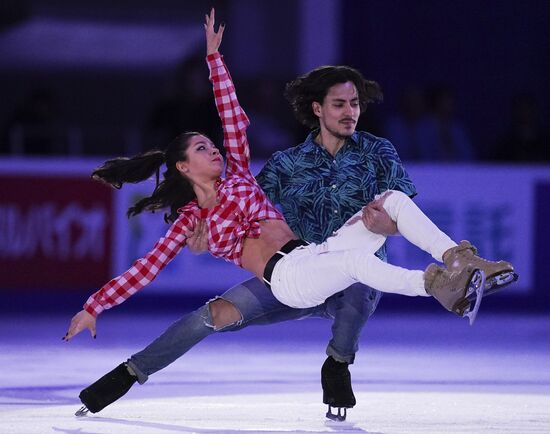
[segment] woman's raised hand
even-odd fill
[[[219,27],[217,33],[214,28],[215,24],[215,11],[213,7],[209,14],[205,15],[205,22],[204,26],[205,30],[207,47],[207,55],[217,52],[222,40],[223,34],[226,25],[222,23]]]
[[[86,311],[81,309],[72,319],[67,334],[61,339],[68,342],[71,338],[85,329],[89,329],[91,334],[93,338],[96,338],[96,318]]]

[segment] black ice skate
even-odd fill
[[[127,393],[132,386],[137,380],[135,376],[131,374],[126,363],[122,363],[110,372],[105,375],[91,385],[81,391],[79,397],[84,405],[74,414],[77,416],[84,416],[89,412],[95,413],[98,412]]]
[[[325,416],[329,419],[337,421],[345,421],[347,414],[346,409],[354,407],[356,402],[351,383],[351,376],[348,367],[348,363],[342,362],[338,362],[329,356],[323,364],[321,372],[321,379],[323,391],[323,403],[328,404],[328,410]],[[332,412],[332,407],[338,410],[336,414]]]

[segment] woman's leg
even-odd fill
[[[84,405],[91,411],[95,413],[124,395],[137,380],[141,384],[146,382],[149,376],[172,363],[208,336],[217,332],[238,330],[252,324],[266,324],[313,315],[320,309],[293,309],[280,303],[263,283],[254,278],[233,287],[222,295],[210,301],[193,312],[185,315],[175,322],[148,346],[88,387],[81,392],[80,397]],[[76,415],[83,415],[88,411],[84,407]]]
[[[296,308],[312,307],[321,304],[329,297],[356,282],[360,282],[379,291],[414,296],[428,296],[425,289],[424,272],[417,270],[410,270],[385,263],[374,255],[361,249],[318,253],[316,244],[296,249],[281,259],[275,266],[272,277],[271,286],[274,295],[283,303]]]
[[[455,242],[437,227],[420,209],[407,195],[399,191],[391,190],[385,199],[383,206],[392,220],[396,222],[400,234],[404,236],[407,240],[421,249],[431,254],[433,258],[440,262],[443,262],[443,254],[450,249],[457,246]]]
[[[344,225],[324,242],[317,245],[316,252],[320,253],[327,252],[343,251],[353,249],[359,249],[374,254],[382,247],[386,240],[386,236],[374,233],[367,229],[362,220],[363,211],[361,210],[348,219]]]
[[[316,244],[296,249],[281,259],[274,268],[271,281],[271,287],[274,295],[283,303],[296,308],[310,307],[323,303],[326,298],[355,282],[360,282],[379,291],[412,296],[434,296],[446,309],[461,315],[468,305],[466,298],[466,291],[474,271],[473,267],[467,267],[461,271],[452,273],[432,263],[425,271],[411,270],[385,263],[374,255],[359,249],[343,251],[319,253],[315,252]]]
[[[164,368],[182,356],[206,337],[214,333],[236,331],[253,324],[270,324],[287,320],[301,318],[313,314],[313,311],[292,309],[278,301],[264,284],[255,277],[232,287],[220,296],[213,299],[193,312],[186,315],[174,323],[149,345],[141,351],[131,356],[128,363],[138,377],[138,381],[142,384],[147,380],[148,376]]]
[[[443,262],[443,253],[458,245],[438,228],[418,207],[406,194],[395,190],[389,190],[383,205],[390,218],[396,222],[399,232],[410,242],[430,254],[438,261]],[[362,210],[353,216],[337,231],[323,243],[319,244],[316,248],[317,253],[341,251],[353,249],[359,249],[374,254],[384,243],[387,237],[372,232],[366,228],[362,220]]]
[[[464,240],[458,245],[432,223],[408,196],[398,191],[393,191],[386,198],[383,206],[393,220],[397,222],[398,229],[406,239],[430,254],[435,259],[444,263],[449,271],[458,273],[467,268],[479,269],[483,271],[487,280],[486,282],[485,295],[492,293],[513,282],[517,279],[517,275],[514,271],[512,264],[506,261],[490,261],[477,255],[477,249],[468,242]]]
[[[514,273],[511,265],[502,261],[493,264],[479,257],[474,258],[477,262],[473,263],[472,254],[449,271],[433,264],[426,271],[410,270],[384,263],[372,254],[384,243],[385,237],[371,233],[364,225],[359,211],[332,237],[322,244],[312,244],[295,250],[278,262],[272,276],[271,285],[274,295],[283,303],[296,308],[304,308],[319,305],[332,295],[355,282],[360,282],[382,292],[395,293],[412,296],[433,296],[447,309],[461,314],[469,303],[465,296],[470,280],[476,268],[482,269],[497,265],[507,273]],[[448,257],[457,249],[457,244],[438,228],[414,203],[408,196],[398,191],[391,191],[385,199],[384,208],[396,223],[399,231],[407,240],[429,253],[437,260],[443,262],[443,255],[448,263]]]

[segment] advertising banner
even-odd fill
[[[94,182],[87,176],[63,173],[63,171],[55,168],[48,173],[43,170],[29,171],[22,170],[15,173],[0,173],[0,281],[3,288],[23,290],[90,288],[103,284],[109,278],[111,271],[112,234],[109,220],[112,213],[112,195],[109,190]]]
[[[154,190],[154,180],[116,190],[90,180],[89,174],[99,161],[0,161],[0,280],[2,289],[72,288],[77,289],[98,288],[111,278],[123,272],[137,259],[144,256],[165,233],[169,226],[164,222],[163,213],[145,213],[129,219],[125,216],[128,207]],[[537,233],[535,222],[542,205],[537,197],[537,185],[550,182],[550,166],[459,165],[406,164],[419,193],[414,200],[433,221],[456,241],[467,239],[477,246],[481,255],[491,260],[506,259],[513,263],[521,279],[508,290],[514,293],[530,294],[535,284],[535,258]],[[248,272],[208,254],[195,255],[184,249],[145,290],[175,294],[190,292],[219,293],[252,275]],[[399,235],[388,239],[388,256],[391,263],[409,268],[424,270],[433,259]],[[260,161],[252,165],[255,174],[261,166]]]

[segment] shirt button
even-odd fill
[[[335,209],[334,212],[336,215],[338,212],[338,210]]]
[[[331,187],[334,189],[337,187],[336,184],[333,184]]]

